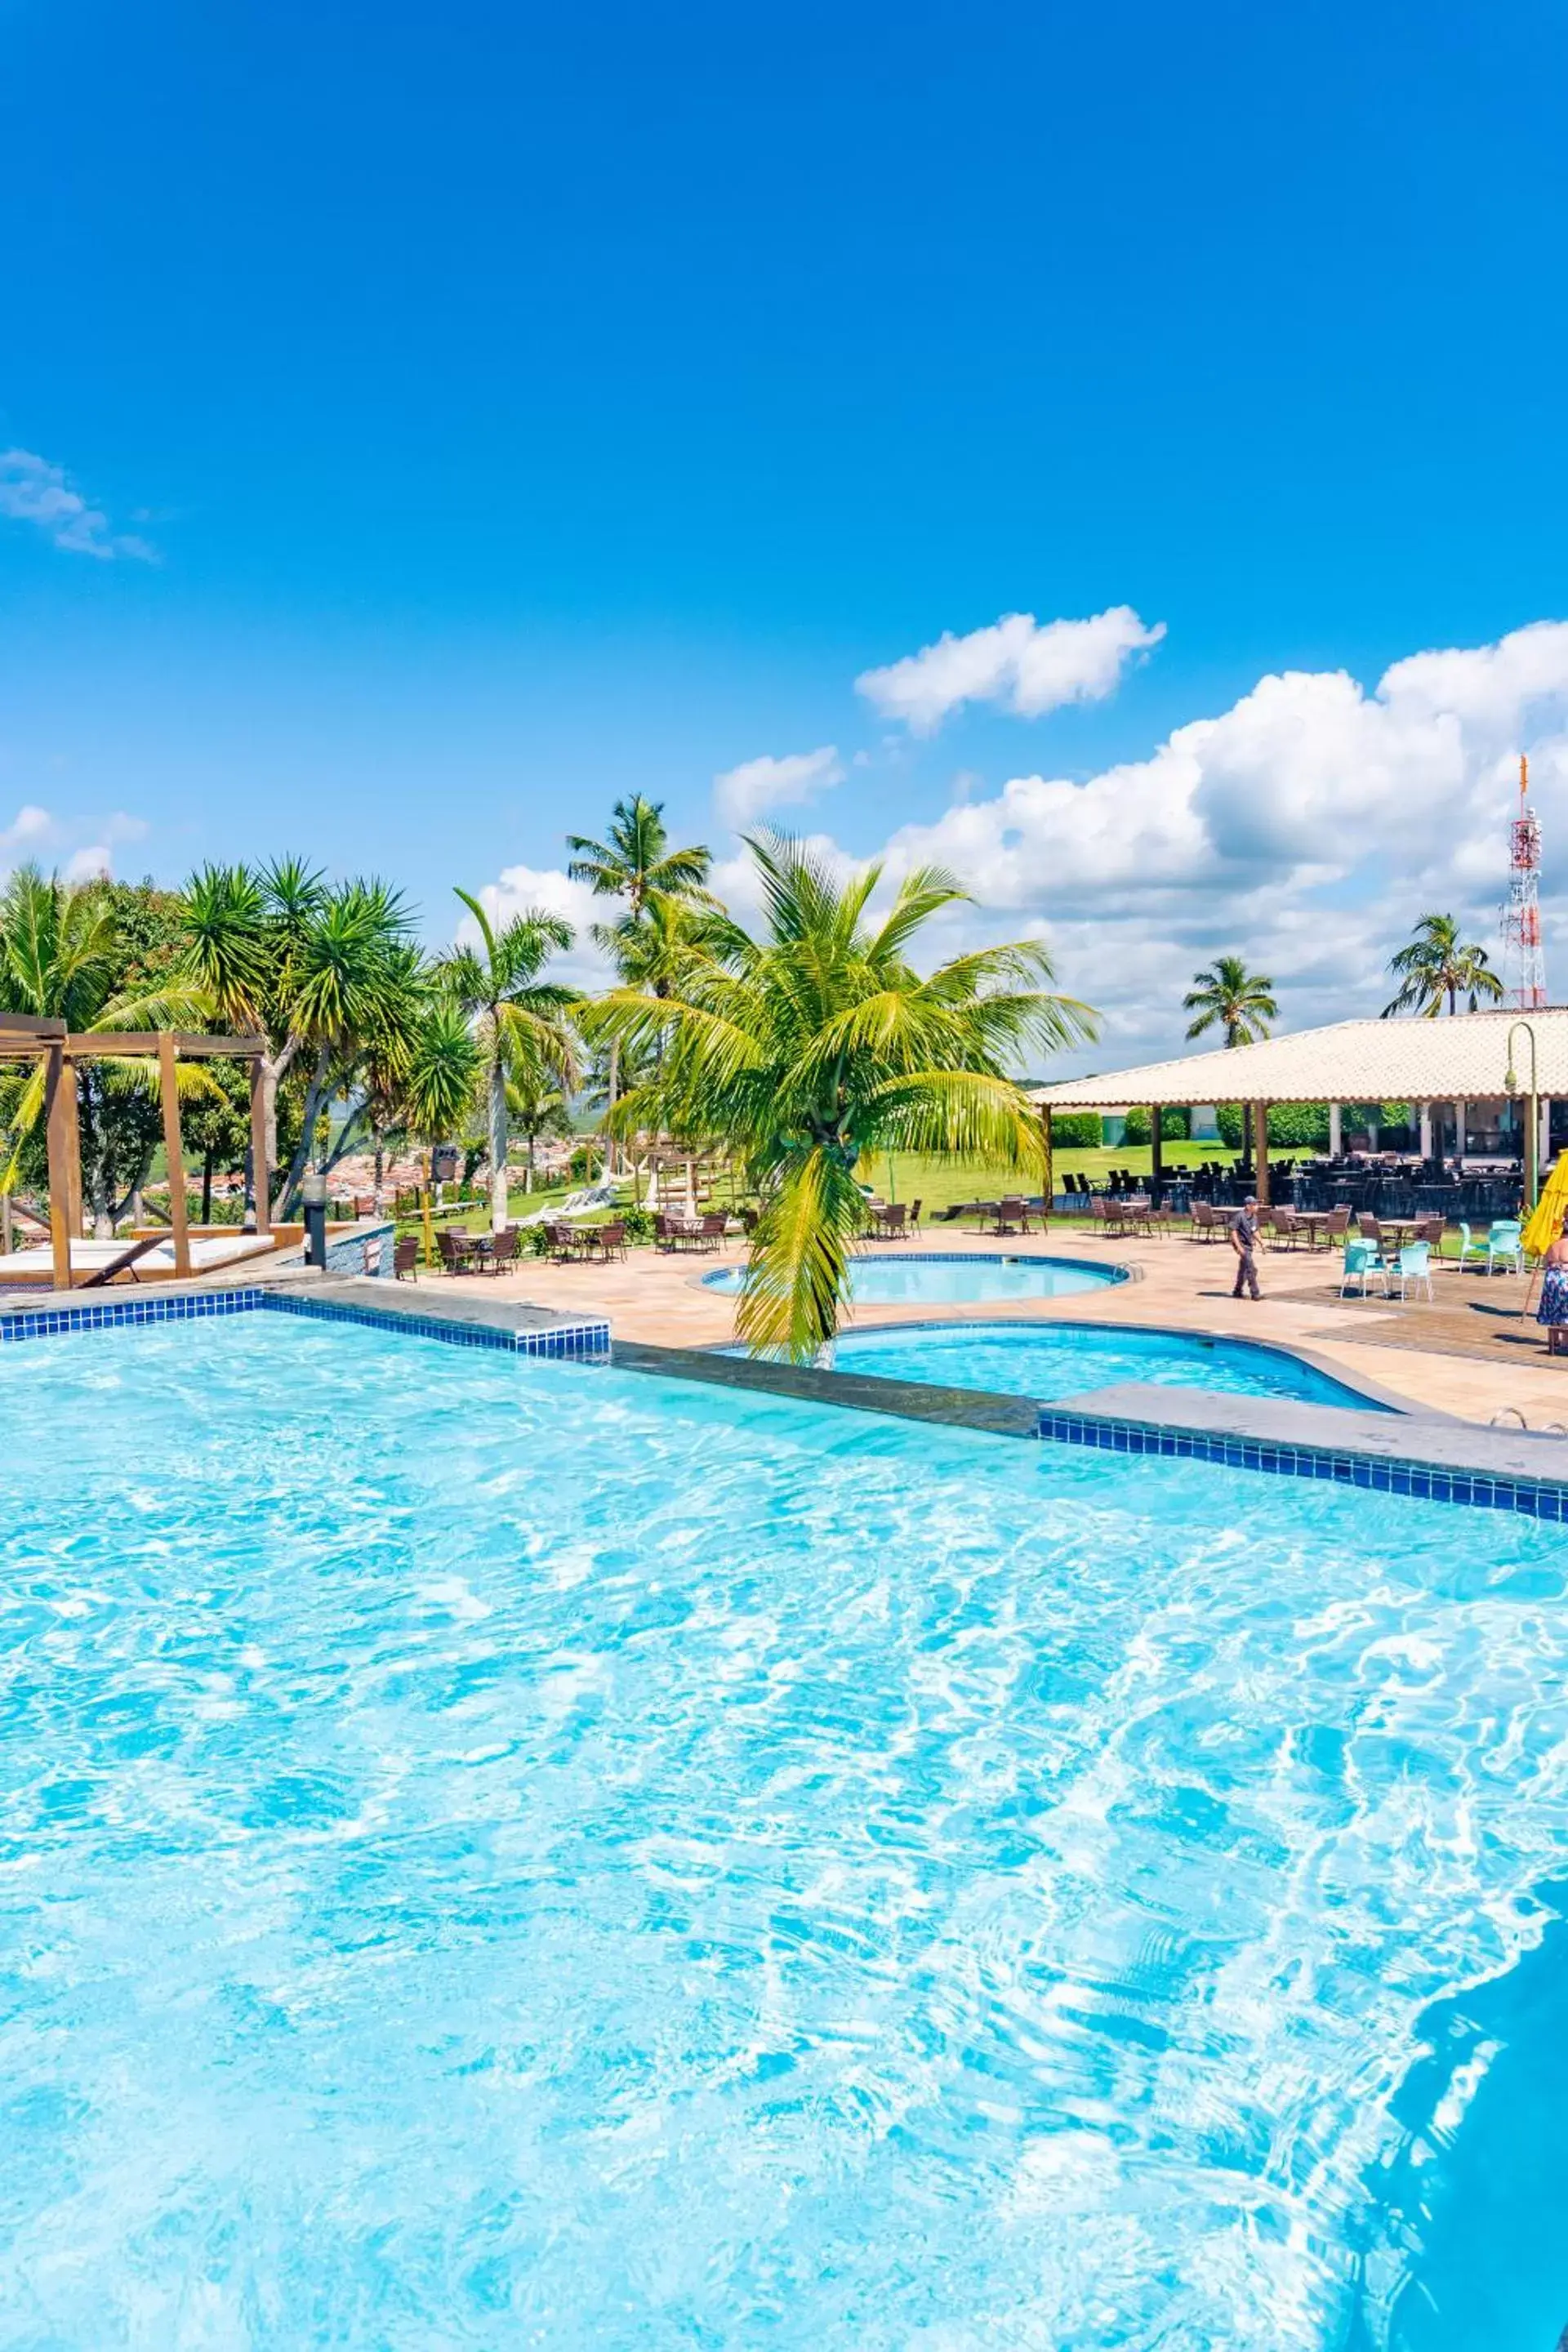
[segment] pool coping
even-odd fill
[[[1568,1522],[1568,1442],[1539,1432],[1490,1429],[1444,1416],[1410,1412],[1399,1417],[1283,1400],[1241,1397],[1128,1382],[1037,1408],[1037,1433],[1043,1440],[1118,1453],[1196,1460],[1268,1474],[1300,1476],[1423,1499],[1511,1511],[1560,1523]],[[1542,1450],[1559,1449],[1559,1467]]]
[[[403,1332],[451,1344],[581,1361],[608,1361],[611,1327],[603,1316],[573,1315],[517,1301],[444,1297],[435,1291],[405,1288],[382,1277],[299,1269],[263,1284],[160,1285],[93,1293],[89,1300],[78,1294],[46,1293],[28,1300],[0,1303],[0,1343],[15,1343],[88,1330],[220,1318],[252,1311],[280,1312]]]
[[[1039,1405],[1028,1398],[845,1373],[734,1355],[709,1348],[670,1348],[647,1342],[615,1339],[610,1358],[614,1368],[725,1389],[773,1395],[797,1402],[840,1407],[901,1419],[944,1424],[1013,1438],[1036,1439]]]

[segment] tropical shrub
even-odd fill
[[[1130,1146],[1148,1146],[1152,1139],[1152,1122],[1149,1108],[1137,1105],[1130,1109],[1125,1119],[1122,1140]],[[1169,1106],[1163,1109],[1161,1117],[1162,1140],[1188,1140],[1190,1134],[1190,1113],[1184,1107]]]
[[[1102,1122],[1099,1112],[1068,1113],[1052,1115],[1052,1145],[1054,1150],[1100,1150],[1102,1140]]]

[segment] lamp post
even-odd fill
[[[1504,1082],[1509,1096],[1517,1101],[1520,1090],[1513,1055],[1513,1039],[1518,1031],[1524,1030],[1531,1047],[1531,1076],[1523,1159],[1525,1176],[1524,1213],[1528,1215],[1536,1204],[1538,1187],[1538,1073],[1536,1036],[1531,1024],[1523,1019],[1511,1023],[1508,1034],[1508,1066]]]
[[[327,1179],[319,1173],[312,1171],[303,1177],[300,1188],[306,1243],[306,1263],[324,1271],[327,1264],[326,1223],[327,1220]]]

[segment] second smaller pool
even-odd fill
[[[971,1252],[945,1254],[908,1253],[899,1255],[858,1255],[851,1261],[851,1293],[856,1305],[982,1304],[1084,1293],[1124,1281],[1123,1268],[1046,1257]],[[729,1266],[703,1276],[703,1286],[728,1293],[740,1292],[744,1269]]]
[[[1130,1381],[1200,1389],[1364,1410],[1385,1410],[1369,1398],[1287,1353],[1246,1341],[1067,1324],[970,1323],[841,1335],[834,1345],[834,1369],[844,1372],[1054,1401]]]

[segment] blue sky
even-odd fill
[[[201,858],[293,851],[388,872],[445,931],[451,882],[530,892],[624,790],[662,795],[678,830],[726,845],[712,780],[744,763],[826,752],[841,780],[777,818],[824,829],[846,853],[952,856],[980,897],[979,929],[1048,930],[1067,982],[1102,1003],[1119,1038],[1167,1042],[1170,989],[1206,951],[1240,944],[1292,983],[1296,1018],[1364,1008],[1393,928],[1441,890],[1485,914],[1502,888],[1485,861],[1507,761],[1530,743],[1550,832],[1559,789],[1568,820],[1568,644],[1534,639],[1417,718],[1373,703],[1377,745],[1344,739],[1329,688],[1249,719],[1260,679],[1348,672],[1370,696],[1388,665],[1424,652],[1487,647],[1563,614],[1568,493],[1561,424],[1564,20],[1552,6],[949,5],[416,10],[0,2],[0,186],[7,225],[0,478],[0,866],[30,848],[176,878]],[[1021,714],[1005,676],[918,732],[855,679],[1011,614],[1080,620],[1126,606],[1163,636],[1053,707]],[[1217,823],[1215,778],[1172,782],[1171,732],[1237,710],[1254,764]],[[1116,833],[1124,791],[1131,858],[1054,857],[1059,800],[1005,792],[1030,776],[1081,787],[1067,831]],[[1289,834],[1238,840],[1234,808],[1303,794]],[[1173,849],[1160,810],[1185,790],[1204,841]],[[1344,763],[1370,762],[1365,836]],[[964,809],[995,811],[984,850]]]

